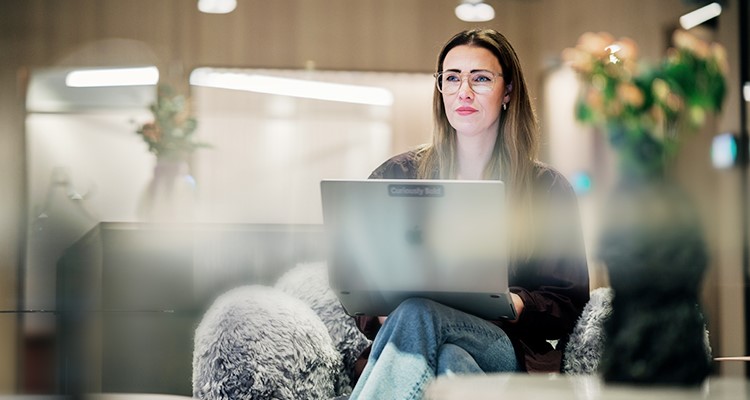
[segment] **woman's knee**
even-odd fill
[[[412,318],[418,315],[431,315],[439,304],[431,300],[423,298],[418,298],[409,298],[400,303],[398,307],[391,313],[390,317],[396,317],[400,315],[406,315]]]
[[[389,315],[386,323],[390,325],[396,325],[404,327],[423,327],[435,325],[434,324],[439,304],[431,300],[423,298],[408,298],[399,304],[399,306]]]

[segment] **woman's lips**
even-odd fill
[[[458,115],[465,116],[470,115],[477,112],[478,110],[472,107],[463,106],[461,107],[460,107],[455,110]]]

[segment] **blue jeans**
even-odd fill
[[[350,398],[355,399],[421,399],[426,384],[437,375],[455,373],[511,372],[520,370],[511,341],[502,329],[482,319],[426,299],[413,298],[405,301],[391,313],[375,338],[368,362]]]

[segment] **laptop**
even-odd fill
[[[508,288],[508,258],[505,187],[502,181],[375,180],[323,180],[321,184],[323,215],[329,255],[329,282],[348,315],[386,316],[404,300],[411,297],[424,297],[488,320],[515,319],[516,314]]]

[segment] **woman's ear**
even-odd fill
[[[506,104],[510,101],[510,93],[512,92],[513,86],[512,82],[509,82],[506,86],[505,94],[503,98],[503,103],[507,103]]]

